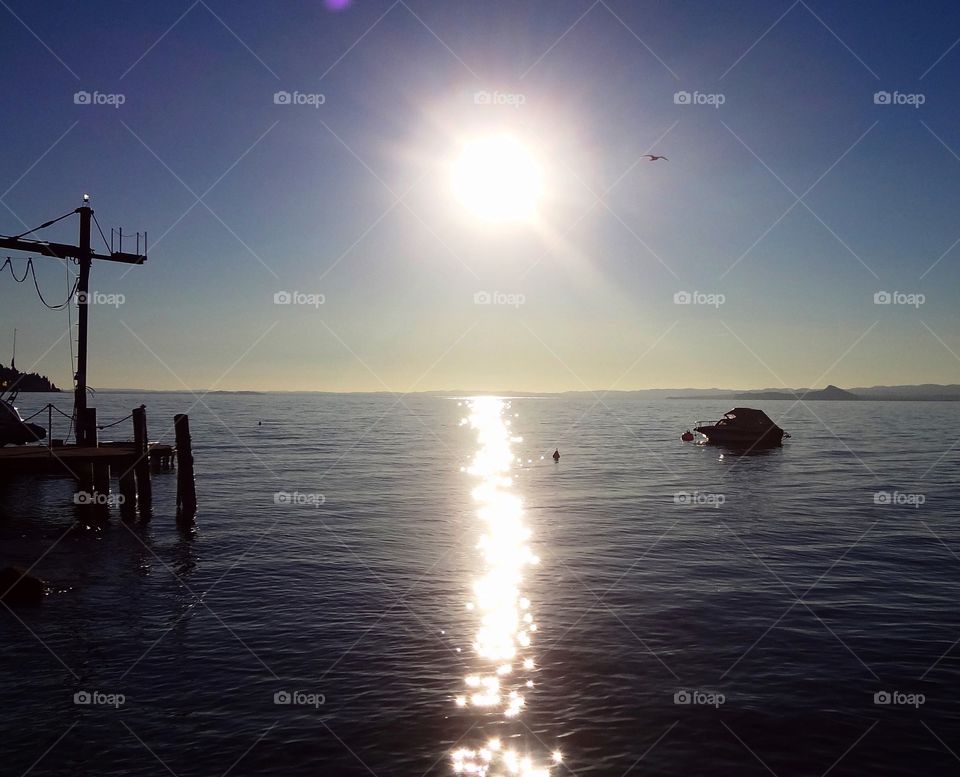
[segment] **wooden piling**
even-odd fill
[[[194,465],[188,415],[184,414],[177,414],[174,419],[177,457],[177,512],[183,518],[191,518],[195,515],[197,506],[194,473]]]
[[[78,408],[75,421],[75,436],[77,444],[82,447],[96,447],[98,443],[97,420],[96,408],[85,408]]]
[[[147,424],[145,406],[142,405],[132,411],[134,431],[134,442],[136,453],[135,463],[134,467],[136,479],[137,502],[142,515],[149,511],[152,504],[152,490],[148,449]]]
[[[74,469],[77,478],[76,483],[76,492],[81,501],[75,503],[82,505],[89,504],[95,492],[93,468],[93,464],[87,460],[78,464]]]
[[[93,479],[94,493],[102,500],[106,500],[110,493],[110,464],[102,463],[93,464]]]
[[[135,459],[131,459],[125,462],[119,467],[120,473],[118,483],[121,500],[120,506],[121,514],[125,516],[132,516],[135,512],[137,503],[136,486],[136,481],[134,473],[134,465]]]

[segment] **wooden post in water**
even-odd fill
[[[79,505],[90,505],[95,491],[95,484],[92,464],[84,462],[79,464],[73,471],[77,475],[75,503]]]
[[[137,503],[136,486],[136,482],[134,472],[136,458],[131,458],[121,465],[118,484],[121,498],[120,510],[123,517],[132,516],[135,512]]]
[[[188,416],[184,414],[177,414],[174,419],[177,457],[177,506],[178,516],[184,519],[192,519],[196,512],[197,507],[191,437],[190,433]]]
[[[75,428],[75,436],[77,445],[83,447],[94,447],[98,446],[97,415],[95,408],[82,407],[76,409]]]
[[[98,501],[101,501],[106,507],[110,491],[110,468],[109,464],[97,463],[93,465],[93,479],[94,493]]]
[[[78,477],[77,487],[78,495],[81,501],[76,502],[86,508],[92,508],[96,506],[96,496],[98,492],[98,487],[102,486],[102,473],[97,473],[94,463],[81,463],[76,473]],[[83,407],[75,409],[74,425],[76,442],[79,447],[95,447],[97,443],[96,436],[96,409]],[[93,440],[89,439],[91,429],[93,433]],[[109,480],[106,491],[109,492]]]
[[[132,411],[134,431],[135,455],[136,457],[134,467],[136,478],[136,488],[138,505],[142,515],[150,509],[152,502],[152,487],[150,477],[150,469],[148,447],[147,424],[145,406],[142,405]]]

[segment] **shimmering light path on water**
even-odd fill
[[[526,567],[538,564],[539,560],[530,547],[531,532],[525,524],[522,498],[515,492],[511,471],[521,462],[511,447],[524,441],[514,434],[508,416],[511,402],[495,397],[479,397],[468,401],[469,417],[462,421],[476,434],[478,448],[466,473],[479,483],[471,490],[482,534],[476,546],[484,573],[474,584],[472,597],[466,606],[479,620],[472,648],[478,669],[465,677],[467,692],[456,697],[457,706],[488,710],[507,720],[518,717],[524,711],[527,691],[534,687],[533,636],[537,630],[529,599],[522,593]],[[539,765],[533,756],[518,751],[512,741],[505,745],[500,737],[493,737],[474,748],[458,747],[452,755],[454,772],[485,776],[489,771],[526,777],[545,777],[550,770]],[[554,751],[553,760],[560,761],[559,751]]]

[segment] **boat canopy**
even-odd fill
[[[736,419],[739,423],[747,425],[760,425],[767,426],[774,425],[773,421],[761,410],[748,408],[735,408],[724,414],[724,417],[730,419]]]

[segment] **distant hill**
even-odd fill
[[[832,385],[828,385],[825,389],[820,390],[806,389],[799,389],[795,391],[781,392],[760,391],[756,392],[747,392],[734,395],[733,399],[742,400],[751,400],[755,399],[768,400],[832,400],[853,401],[861,399],[860,396]]]
[[[685,390],[672,392],[668,399],[727,400],[791,400],[816,401],[820,400],[839,401],[960,401],[960,385],[921,384],[915,385],[863,387],[847,390],[831,385],[821,390],[816,390],[807,388],[774,390],[770,389],[742,392],[716,392],[712,390],[708,393]]]
[[[850,390],[863,399],[878,400],[894,400],[955,401],[960,400],[960,385],[956,384],[943,385],[937,384],[922,384],[907,386],[877,386],[865,388],[854,388]]]
[[[6,391],[33,392],[59,392],[60,390],[45,376],[34,373],[22,373],[14,367],[6,367],[0,363],[0,388]]]
[[[776,400],[833,401],[960,401],[960,384],[920,384],[908,385],[845,389],[830,385],[823,389],[801,388],[764,388],[752,390],[709,388],[640,389],[634,390],[607,390],[599,388],[594,391],[577,390],[561,392],[494,391],[472,391],[458,390],[415,392],[424,395],[464,397],[488,394],[517,397],[546,397],[553,396],[618,399],[725,401]]]

